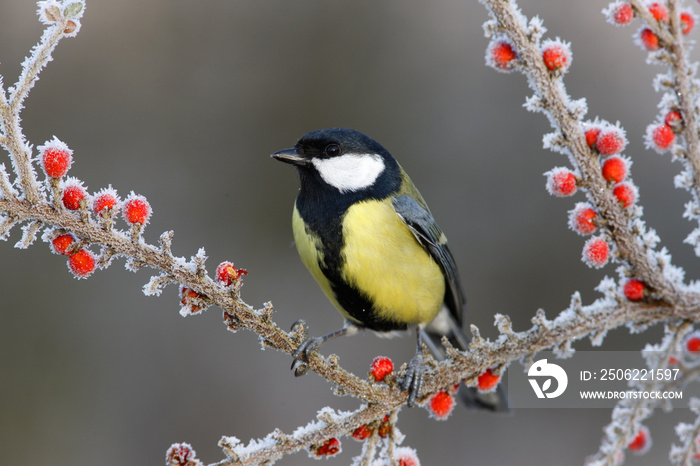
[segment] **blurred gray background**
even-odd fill
[[[469,320],[493,338],[493,313],[509,313],[517,330],[524,330],[539,306],[551,317],[569,304],[570,294],[579,289],[587,303],[597,298],[593,288],[605,274],[615,276],[614,266],[592,271],[579,260],[584,240],[567,229],[567,211],[584,196],[560,200],[545,193],[543,172],[568,162],[562,155],[542,150],[541,138],[549,128],[544,115],[527,113],[521,105],[530,93],[522,74],[502,75],[484,66],[486,10],[476,1],[447,1],[184,0],[90,0],[79,36],[62,41],[26,103],[22,126],[35,147],[56,135],[76,152],[71,174],[84,180],[92,193],[111,183],[123,196],[133,190],[148,197],[155,211],[144,238],[153,243],[164,230],[175,230],[174,253],[189,257],[205,246],[211,271],[224,259],[250,270],[241,297],[252,306],[275,303],[275,319],[283,328],[304,317],[316,336],[338,328],[341,320],[300,262],[291,241],[291,207],[299,185],[294,170],[270,159],[268,153],[291,146],[305,132],[329,126],[351,126],[377,139],[397,157],[419,187],[452,244],[469,300]],[[87,280],[76,281],[67,271],[65,259],[51,254],[41,241],[24,252],[11,247],[19,238],[19,228],[0,246],[0,448],[3,464],[160,465],[171,442],[190,441],[205,463],[224,457],[215,443],[225,434],[247,441],[279,428],[287,432],[310,421],[323,406],[352,410],[357,402],[332,396],[329,384],[313,374],[295,380],[289,370],[290,356],[272,351],[261,352],[254,333],[227,333],[218,308],[185,320],[178,313],[177,288],[168,287],[161,298],[145,297],[141,291],[152,271],[126,272],[121,260]],[[631,42],[638,25],[618,29],[607,24],[600,12],[607,2],[521,0],[525,15],[541,15],[549,33],[573,42],[573,64],[565,82],[573,98],[588,97],[589,116],[621,121],[628,133],[634,180],[639,186],[647,220],[691,279],[699,277],[696,257],[682,240],[693,228],[681,215],[689,195],[672,187],[679,165],[642,147],[645,127],[655,119],[659,97],[650,84],[659,69],[645,65],[645,53]],[[422,408],[402,410],[399,427],[424,464],[579,464],[597,449],[610,410],[521,410],[508,418],[458,409],[446,423],[430,420]],[[22,60],[41,35],[34,1],[0,1],[0,71],[8,86],[16,80]],[[399,365],[412,356],[414,338],[386,341],[369,334],[328,344],[323,353],[338,353],[344,366],[362,375],[374,356],[385,353]],[[669,414],[658,411],[649,422],[655,445],[645,457],[628,457],[628,464],[665,464],[675,422],[693,419],[688,409]],[[605,341],[606,349],[638,349],[660,338],[661,328],[632,336],[624,329],[611,332]],[[344,438],[342,455],[330,464],[348,464],[361,445]],[[304,452],[279,461],[288,466],[311,461]],[[590,350],[587,340],[575,346]]]

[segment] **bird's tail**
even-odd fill
[[[443,309],[438,317],[430,324],[423,329],[423,340],[435,357],[439,360],[444,360],[446,356],[444,347],[440,341],[445,335],[452,346],[461,350],[467,350],[470,338],[447,310]],[[483,392],[474,387],[461,386],[458,393],[459,398],[466,407],[474,409],[483,409],[498,412],[509,412],[508,400],[503,384],[499,383],[493,391]]]

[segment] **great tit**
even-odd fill
[[[318,338],[308,338],[294,354],[293,368],[297,376],[306,373],[309,354],[331,339],[363,329],[386,333],[416,327],[417,350],[400,382],[400,388],[408,393],[408,404],[412,405],[419,394],[424,370],[422,343],[426,343],[436,356],[443,357],[436,341],[445,334],[455,346],[465,349],[469,341],[462,329],[466,301],[455,262],[445,236],[435,221],[425,201],[406,173],[390,153],[376,141],[358,131],[346,128],[330,128],[310,132],[302,137],[294,147],[273,153],[275,159],[295,166],[299,174],[301,185],[293,210],[293,236],[301,259],[329,299],[345,318],[345,325],[339,330]],[[471,390],[465,395],[468,404],[496,409],[504,408],[500,397],[484,397]]]

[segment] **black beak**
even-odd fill
[[[309,164],[308,160],[299,156],[296,148],[290,148],[288,149],[284,149],[271,154],[271,158],[272,157],[282,162],[290,164],[297,166],[304,166]]]

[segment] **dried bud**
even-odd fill
[[[341,450],[341,445],[340,441],[336,438],[331,438],[315,449],[315,457],[327,457],[332,456],[338,454]]]

